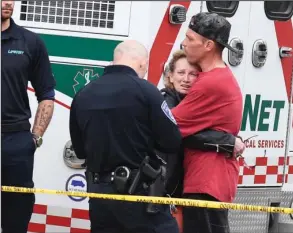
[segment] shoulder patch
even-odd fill
[[[161,108],[164,113],[173,123],[177,125],[177,123],[170,109],[167,104],[168,103],[164,100],[161,106]]]

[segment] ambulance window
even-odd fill
[[[32,27],[56,29],[69,31],[92,32],[98,33],[100,32],[105,33],[112,32],[116,30],[117,34],[120,33],[128,32],[127,23],[129,19],[130,4],[124,4],[123,10],[121,3],[114,1],[71,1],[67,0],[63,1],[48,1],[21,1],[20,14],[20,21],[26,22],[26,26]],[[117,10],[119,14],[117,16]],[[121,30],[125,31],[121,32]]]
[[[206,1],[207,8],[209,12],[211,12],[216,13],[225,17],[232,17],[236,13],[239,3],[239,1]]]
[[[285,21],[291,18],[293,14],[293,1],[265,1],[264,3],[265,13],[268,19],[272,20],[276,20]]]

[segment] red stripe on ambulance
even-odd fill
[[[51,215],[47,215],[46,222],[47,225],[61,226],[66,227],[70,227],[71,225],[71,218],[69,217],[55,216]]]
[[[42,233],[46,231],[46,225],[44,224],[42,224],[30,222],[30,224],[29,222],[28,232],[38,233]]]
[[[179,4],[184,5],[188,11],[190,4],[190,2],[170,1],[169,5],[166,11],[163,19],[157,34],[150,52],[150,60],[149,65],[148,80],[152,83],[157,86],[164,68],[164,64],[167,60],[173,47],[175,41],[179,32],[181,25],[173,25],[169,23],[169,9],[172,4]]]
[[[47,206],[43,205],[35,204],[34,206],[33,213],[40,214],[46,214],[47,212]]]
[[[72,209],[72,218],[82,219],[89,220],[89,212],[87,210],[77,209]]]
[[[281,47],[283,46],[293,48],[293,31],[292,20],[282,22],[280,21],[275,21],[275,26],[276,34],[278,42],[278,46]],[[281,60],[282,64],[283,73],[287,92],[288,98],[289,100],[290,96],[291,81],[292,75],[293,61],[293,57],[286,57],[288,58],[284,58]],[[293,99],[291,101],[293,104]]]

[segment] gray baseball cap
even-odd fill
[[[200,35],[206,38],[214,41],[234,52],[236,53],[240,52],[238,50],[231,47],[228,43],[229,43],[229,39],[231,27],[231,25],[228,20],[224,19],[226,18],[215,13],[203,12],[197,14],[192,17],[189,24],[189,28]]]

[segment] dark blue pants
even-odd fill
[[[19,186],[31,188],[34,188],[33,177],[34,158],[35,148],[35,144],[33,140],[32,135],[29,131],[22,131],[24,132],[5,133],[1,133],[1,182],[3,186]],[[28,225],[32,214],[35,201],[35,195],[33,194],[12,193],[8,192],[1,192],[1,225],[3,233],[27,233]]]
[[[145,210],[146,208],[146,203],[126,202],[111,200],[96,199],[94,198],[89,200],[89,212],[91,224],[91,233],[179,233],[177,222],[172,216],[168,205],[159,205],[160,213],[153,215],[147,214]],[[88,182],[88,191],[90,192],[110,194],[116,194],[112,184],[101,183],[99,184],[92,184]],[[136,195],[146,195],[145,190],[135,194]]]
[[[186,233],[230,233],[229,223],[228,218],[228,210],[222,209],[203,208],[199,207],[183,207],[183,232]],[[211,196],[207,194],[184,194],[183,197],[189,199],[203,200],[212,201],[219,201]]]

